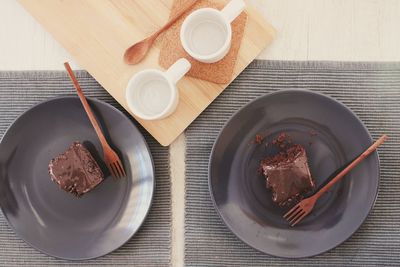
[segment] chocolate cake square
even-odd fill
[[[294,201],[302,198],[304,194],[312,190],[315,185],[310,172],[308,164],[308,161],[305,149],[301,146],[296,144],[285,149],[275,156],[266,158],[261,163],[261,167],[266,180],[266,186],[272,190],[272,200],[282,206],[286,205]]]
[[[52,180],[59,184],[60,188],[77,196],[80,196],[88,192],[104,180],[104,174],[95,160],[88,150],[79,142],[74,142],[66,151],[50,161],[48,168]]]

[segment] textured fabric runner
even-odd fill
[[[170,234],[171,216],[170,182],[169,171],[169,153],[167,148],[162,147],[140,127],[150,147],[155,164],[156,176],[156,189],[151,210],[143,225],[131,240],[119,249],[112,253],[96,259],[78,262],[59,260],[45,255],[28,246],[13,232],[0,211],[0,266],[57,266],[61,265],[68,266],[82,265],[87,266],[166,266],[170,265],[170,250],[171,238]],[[33,105],[52,97],[61,96],[76,95],[69,78],[65,72],[43,71],[39,72],[0,72],[0,138],[16,117]],[[77,77],[87,97],[93,97],[111,104],[119,109],[123,110],[116,102],[87,72],[79,71]]]
[[[357,63],[254,61],[190,127],[187,131],[186,186],[186,239],[185,262],[187,266],[390,266],[400,266],[400,63]],[[375,207],[362,227],[346,242],[329,252],[309,259],[293,260],[281,259],[262,254],[237,239],[227,228],[216,213],[209,194],[207,169],[210,152],[217,135],[225,123],[235,111],[256,97],[276,90],[297,89],[308,89],[332,96],[349,107],[362,119],[374,138],[386,132],[391,138],[379,152],[381,163],[381,176],[379,194]]]

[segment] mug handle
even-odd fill
[[[231,0],[221,11],[222,14],[225,19],[230,23],[237,17],[239,16],[241,12],[245,9],[245,2],[242,0]]]
[[[185,58],[181,58],[178,60],[172,65],[169,68],[165,73],[166,76],[175,84],[189,71],[191,67],[191,63],[186,59]]]

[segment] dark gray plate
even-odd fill
[[[313,256],[333,248],[348,239],[363,223],[374,204],[378,192],[379,174],[379,164],[377,152],[369,157],[319,200],[313,212],[295,227],[291,228],[282,217],[286,210],[278,207],[271,201],[271,192],[265,188],[265,180],[257,171],[260,160],[275,151],[263,145],[254,145],[255,134],[267,135],[267,142],[282,132],[288,133],[295,143],[299,143],[305,147],[308,155],[311,172],[318,186],[338,168],[358,155],[373,142],[368,131],[352,111],[333,99],[323,95],[309,91],[297,90],[285,90],[261,97],[245,106],[230,119],[221,132],[214,145],[209,166],[209,183],[211,195],[217,210],[228,228],[242,240],[256,249],[271,255],[290,258],[297,258]]]
[[[49,255],[60,258],[73,260],[95,258],[106,254],[118,248],[130,239],[139,228],[144,220],[151,205],[155,183],[152,158],[143,136],[128,118],[115,108],[103,102],[91,99],[89,102],[111,144],[121,155],[128,177],[117,181],[112,179],[101,160],[102,156],[101,146],[78,97],[64,97],[50,100],[33,107],[20,116],[7,131],[0,144],[0,205],[4,215],[15,232],[31,246]],[[92,191],[80,198],[74,196],[61,190],[58,185],[51,181],[47,169],[49,161],[67,148],[75,140],[82,142],[94,155],[105,173],[106,179]]]

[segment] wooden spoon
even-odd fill
[[[130,47],[125,51],[124,57],[124,61],[128,64],[136,64],[140,62],[147,55],[148,51],[156,39],[161,33],[167,29],[178,19],[189,9],[198,1],[196,0],[187,0],[181,7],[175,15],[160,29],[145,39],[141,41],[136,43]]]

